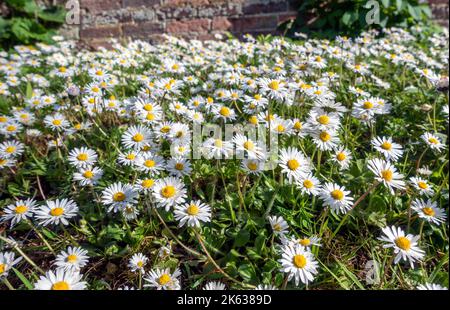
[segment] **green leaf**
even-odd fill
[[[390,0],[381,0],[382,5],[386,8],[389,8],[390,6]]]
[[[26,93],[26,97],[27,99],[31,99],[32,98],[33,90],[32,86],[30,82],[27,82]]]
[[[39,12],[38,14],[38,18],[45,21],[59,23],[61,24],[65,22],[66,12],[63,8],[59,7],[55,7],[55,8],[44,10]]]
[[[241,229],[243,230],[240,230],[235,239],[234,243],[234,247],[240,247],[245,245],[250,239],[250,234],[247,230]]]
[[[248,281],[252,280],[256,280],[256,273],[255,269],[252,264],[243,264],[238,268],[238,272],[241,277],[245,280]]]
[[[419,20],[420,18],[420,11],[419,13],[415,10],[417,9],[410,4],[407,4],[407,8],[409,13],[415,20]]]
[[[12,267],[12,269],[17,276],[25,286],[27,289],[32,290],[33,290],[33,286],[29,280],[18,270],[16,268]]]

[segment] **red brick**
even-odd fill
[[[298,15],[297,12],[286,12],[288,13],[283,13],[278,15],[278,24],[286,22],[286,21],[296,19]]]
[[[158,34],[163,32],[164,28],[162,23],[146,22],[145,23],[129,24],[123,24],[122,27],[122,31],[124,36],[127,36],[135,38],[144,38],[154,34]]]
[[[221,30],[223,31],[231,29],[233,26],[233,25],[228,18],[224,17],[215,17],[214,19],[213,17],[211,29],[214,30]]]
[[[122,0],[122,5],[124,8],[133,7],[143,7],[141,6],[149,7],[159,5],[161,1],[159,0]]]
[[[175,21],[171,21],[167,23],[166,31],[169,33],[177,33],[198,32],[207,32],[209,29],[210,24],[210,20],[206,19],[193,19],[191,20]]]
[[[210,2],[207,0],[165,0],[164,3],[164,5],[171,6],[190,5],[194,7],[197,7],[202,5],[206,5]]]
[[[199,34],[197,37],[198,40],[203,40],[201,41],[209,40],[213,40],[215,39],[213,34],[207,33],[202,33],[204,34]]]
[[[250,32],[256,30],[276,29],[278,21],[277,15],[264,15],[262,16],[255,16],[239,18],[234,20],[234,31],[245,33]]]
[[[259,3],[247,5],[246,4],[243,8],[243,13],[246,14],[251,14],[270,13],[287,11],[287,5],[286,1],[282,1],[280,2]]]
[[[101,48],[102,47],[106,49],[112,49],[112,43],[105,39],[93,39],[95,40],[90,40],[87,42],[85,42],[86,45],[93,49],[97,50]]]
[[[100,38],[115,37],[119,37],[121,34],[120,27],[121,26],[118,25],[114,26],[92,27],[84,28],[82,27],[80,31],[80,38],[84,39],[85,38]]]
[[[104,11],[119,9],[121,8],[122,0],[80,0],[80,8],[85,8],[88,12],[93,13],[100,13]]]

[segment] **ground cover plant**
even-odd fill
[[[448,33],[432,33],[418,26],[407,31],[395,28],[365,32],[355,38],[338,37],[333,41],[313,39],[292,40],[280,37],[245,37],[244,41],[233,39],[199,42],[166,37],[165,42],[155,45],[139,41],[96,52],[76,49],[74,43],[60,40],[54,45],[19,46],[0,54],[0,167],[1,171],[0,234],[0,287],[4,289],[345,289],[442,289],[448,287],[448,238],[447,227],[448,199]],[[210,136],[207,124],[223,130],[222,135]],[[224,130],[235,124],[230,137]]]

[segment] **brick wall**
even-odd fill
[[[438,23],[444,26],[449,27],[449,0],[429,0],[429,1],[433,14],[434,17]]]
[[[72,37],[78,38],[93,47],[108,46],[108,37],[122,38],[143,39],[153,41],[160,39],[162,32],[188,38],[205,39],[211,38],[217,33],[228,31],[236,35],[247,33],[255,34],[274,33],[280,23],[295,17],[297,9],[302,0],[79,0],[81,9],[81,26],[65,26],[65,33]],[[434,15],[438,22],[448,27],[448,16],[449,0],[429,0]],[[65,0],[56,0],[56,2],[65,3]]]
[[[162,33],[166,33],[188,38],[203,39],[213,38],[214,34],[228,31],[234,34],[253,33],[251,34],[274,33],[280,23],[296,17],[296,10],[299,0],[80,0],[81,14],[81,25],[78,30],[70,26],[72,32],[79,32],[79,38],[93,46],[107,45],[107,38],[113,37],[152,40],[158,40]]]

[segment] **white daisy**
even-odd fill
[[[87,283],[81,280],[82,276],[79,271],[73,270],[66,270],[59,268],[54,272],[49,270],[45,275],[41,275],[38,281],[34,285],[34,290],[83,290],[87,288]]]
[[[307,285],[309,282],[314,280],[314,276],[318,273],[317,269],[319,264],[315,261],[313,254],[300,245],[298,244],[296,245],[287,245],[282,248],[282,258],[278,261],[282,264],[281,271],[288,274],[288,280],[294,278],[296,286],[298,286],[300,281],[301,282]]]
[[[148,257],[141,253],[136,253],[129,259],[128,266],[132,272],[144,272],[144,267],[147,263],[149,259],[148,258]]]
[[[76,148],[70,151],[68,159],[71,165],[77,168],[83,167],[90,166],[94,165],[96,162],[98,157],[97,153],[93,150],[86,147],[82,147],[80,148]]]
[[[169,268],[163,269],[156,268],[156,269],[149,271],[147,275],[144,279],[145,282],[144,287],[148,287],[155,288],[158,290],[177,290],[181,289],[178,277],[182,274],[177,268],[172,274]]]
[[[184,183],[180,179],[173,177],[165,177],[167,178],[158,179],[155,183],[153,187],[153,195],[159,207],[164,207],[168,211],[170,207],[178,205],[184,203],[186,197],[187,197]]]
[[[40,206],[35,209],[34,213],[40,224],[44,226],[49,225],[47,224],[57,225],[60,223],[64,225],[69,225],[68,219],[77,216],[78,212],[78,207],[76,203],[72,200],[65,198],[63,199],[57,199],[53,201],[46,201],[46,204]]]
[[[437,203],[430,200],[425,201],[421,199],[416,199],[412,201],[411,207],[419,216],[419,217],[433,224],[437,225],[446,221],[447,214],[445,210],[437,207]]]
[[[402,156],[403,152],[402,146],[399,144],[393,142],[391,137],[375,137],[371,142],[375,149],[379,152],[384,156],[386,160],[390,161],[391,160],[395,162]]]
[[[61,268],[65,270],[69,270],[78,271],[86,265],[87,265],[89,258],[87,254],[87,251],[80,247],[73,247],[69,246],[66,251],[62,251],[61,253],[57,255],[54,264],[57,268]]]
[[[11,227],[22,221],[27,219],[31,219],[35,210],[37,204],[35,200],[31,199],[24,200],[18,200],[13,204],[7,205],[3,211],[5,213],[1,217],[1,221],[7,221],[11,220]]]
[[[128,204],[135,204],[137,199],[138,194],[132,185],[128,184],[123,184],[120,182],[116,182],[106,188],[102,192],[102,203],[108,206],[108,212],[112,212],[116,213],[119,209],[124,207]]]
[[[189,203],[182,206],[175,206],[174,215],[175,219],[179,221],[179,227],[186,225],[192,227],[200,227],[200,222],[210,222],[211,218],[211,209],[207,204],[203,203],[199,200],[195,201],[192,201]]]
[[[344,189],[346,188],[340,185],[333,183],[328,182],[323,185],[322,189],[319,194],[319,197],[323,200],[325,205],[330,207],[332,210],[338,214],[341,213],[345,213],[351,209],[353,202],[353,197],[349,196],[351,192]]]
[[[396,171],[397,170],[393,164],[377,158],[368,161],[368,167],[375,175],[375,179],[380,182],[381,182],[389,189],[392,194],[394,193],[394,189],[398,189],[403,190],[405,187],[405,183],[403,180],[404,176]]]

